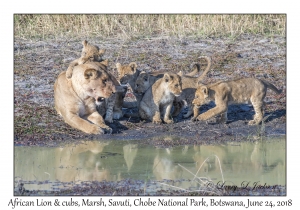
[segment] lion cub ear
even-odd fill
[[[99,55],[102,56],[103,56],[106,51],[106,49],[100,49],[99,51]]]
[[[169,82],[169,81],[174,79],[174,76],[172,75],[167,74],[169,73],[165,73],[163,79],[164,77],[165,82]]]
[[[101,62],[100,63],[106,66],[107,68],[109,64],[109,60],[107,59]]]
[[[85,39],[82,43],[83,46],[86,47],[88,43],[87,39],[86,41]]]
[[[85,79],[95,79],[99,76],[98,75],[100,72],[95,69],[87,69],[84,71],[84,75]]]
[[[176,74],[182,77],[183,76],[183,72],[181,71],[180,71]]]
[[[116,63],[116,68],[119,69],[121,68],[121,64],[120,63]]]
[[[136,72],[137,64],[135,62],[131,62],[129,65],[133,72],[135,73]]]
[[[201,91],[205,94],[203,95],[208,96],[208,94],[209,90],[208,90],[207,86],[201,86]]]

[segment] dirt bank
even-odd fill
[[[60,143],[77,139],[112,139],[117,140],[128,139],[146,139],[145,143],[154,144],[158,146],[171,146],[181,144],[195,144],[248,140],[260,135],[277,136],[286,134],[286,42],[285,37],[276,37],[268,38],[257,36],[244,35],[236,39],[224,38],[184,38],[156,37],[140,40],[122,40],[112,39],[102,40],[94,38],[87,41],[107,50],[104,58],[110,59],[110,69],[117,77],[115,63],[119,62],[123,64],[135,61],[138,65],[138,69],[149,71],[166,70],[176,72],[182,70],[188,73],[190,64],[198,61],[197,58],[201,55],[206,55],[212,57],[212,67],[204,82],[207,83],[241,77],[251,77],[264,78],[283,91],[279,96],[268,90],[266,98],[267,105],[265,111],[265,116],[269,116],[264,124],[257,126],[248,126],[247,122],[253,117],[254,113],[252,106],[245,105],[231,106],[228,113],[229,124],[221,125],[212,122],[193,122],[189,119],[183,119],[181,113],[173,125],[155,125],[149,122],[142,122],[138,119],[131,119],[125,118],[108,125],[113,128],[113,135],[87,135],[82,132],[72,128],[63,121],[57,114],[54,108],[53,85],[59,73],[67,69],[70,62],[80,56],[82,40],[50,40],[32,41],[15,38],[14,44],[14,145],[43,145],[54,146]],[[211,108],[213,104],[201,108],[201,112]],[[126,100],[133,100],[132,94],[128,92]],[[135,110],[123,110],[130,113]]]

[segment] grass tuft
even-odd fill
[[[216,15],[208,14],[197,15],[193,14],[178,15],[174,14],[169,15],[161,14],[150,14],[145,15],[141,14],[125,14],[108,15],[102,14],[97,15],[77,14],[58,15],[46,14],[16,14],[14,17],[14,30],[15,36],[19,38],[32,39],[58,38],[62,37],[67,38],[97,37],[103,38],[119,38],[124,39],[147,38],[155,36],[175,36],[179,37],[188,36],[207,37],[211,36],[220,37],[224,36],[229,37],[237,37],[242,34],[257,34],[269,36],[278,35],[285,36],[286,26],[286,14],[220,14]]]

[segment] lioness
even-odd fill
[[[115,92],[115,88],[109,74],[102,68],[100,66],[93,63],[83,64],[75,66],[73,70],[73,76],[68,80],[66,76],[66,70],[60,73],[54,85],[54,91],[55,107],[57,111],[63,118],[67,124],[86,133],[93,134],[100,134],[104,133],[104,130],[111,132],[112,130],[109,126],[105,125],[103,118],[96,110],[96,104],[100,104],[104,99],[110,97]]]
[[[162,114],[165,115],[163,119],[165,123],[173,123],[173,121],[170,117],[170,113],[175,96],[179,96],[181,94],[182,90],[181,78],[179,75],[171,73],[165,73],[163,78],[158,79],[145,93],[140,103],[139,110],[140,117],[143,119],[150,119],[154,123],[161,123],[161,114],[160,110],[162,110]]]
[[[184,104],[183,101],[186,101],[188,106],[188,112],[182,117],[187,118],[193,114],[192,102],[194,98],[196,89],[199,82],[201,82],[206,75],[209,70],[211,66],[211,60],[209,57],[205,56],[201,56],[198,58],[204,58],[207,62],[207,66],[203,73],[200,76],[196,77],[192,77],[191,74],[195,74],[200,71],[200,65],[198,64],[193,64],[193,68],[192,66],[193,71],[190,74],[186,75],[182,75],[182,73],[179,73],[183,76],[181,76],[182,86],[182,93],[178,98],[177,96],[174,102],[174,111],[172,115],[173,116],[177,116],[180,112]],[[135,94],[142,96],[146,91],[149,88],[153,85],[155,81],[159,79],[160,75],[154,76],[143,71],[142,71],[137,78],[135,84],[135,86],[134,90]]]
[[[194,116],[191,120],[207,120],[218,115],[221,115],[221,118],[216,122],[226,123],[227,119],[227,114],[228,104],[232,104],[247,103],[251,102],[254,108],[255,112],[254,119],[249,121],[249,125],[258,124],[262,121],[263,117],[263,107],[264,103],[263,101],[266,95],[267,88],[269,88],[277,94],[282,93],[275,86],[264,80],[253,78],[244,78],[231,81],[223,82],[218,82],[213,84],[207,85],[200,85],[197,89],[195,94],[195,98],[192,103],[198,108],[202,105],[210,102],[211,101],[215,101],[216,106],[206,112],[199,115],[198,111],[195,111]]]
[[[99,62],[103,61],[102,57],[106,50],[104,49],[99,50],[99,47],[88,43],[89,42],[85,40],[82,42],[83,46],[81,56],[80,58],[75,60],[70,63],[66,73],[67,78],[70,79],[72,76],[73,68],[77,65],[83,64],[87,62],[87,61],[94,62]]]
[[[116,94],[111,95],[109,98],[97,105],[97,109],[102,116],[106,115],[105,116],[105,121],[112,123],[114,118],[115,119],[119,119],[123,116],[122,109],[124,95],[124,91],[126,94],[127,88],[125,87],[121,88],[119,83],[112,74],[108,71],[106,72],[111,75],[110,76],[114,84],[117,88]],[[108,65],[108,60],[103,60],[103,58],[102,57],[106,50],[104,49],[99,50],[99,47],[88,43],[89,42],[85,40],[81,43],[83,44],[82,53],[80,58],[75,60],[70,63],[66,73],[67,78],[70,79],[72,76],[73,68],[78,65],[86,63],[90,63],[92,62],[100,66],[101,67],[105,66],[104,70],[105,69],[107,69]]]

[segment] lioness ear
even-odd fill
[[[99,55],[102,56],[103,56],[106,51],[106,49],[100,49],[99,51]]]
[[[99,62],[107,67],[109,63],[109,60],[107,59],[101,62]]]
[[[96,79],[98,77],[99,73],[102,73],[94,69],[86,69],[84,73],[85,80],[86,79]]]
[[[135,62],[131,62],[129,65],[133,72],[135,72],[137,67],[137,64]]]
[[[86,47],[88,43],[88,41],[84,40],[82,43],[84,47]]]
[[[176,74],[182,77],[183,73],[184,72],[180,71]]]
[[[207,86],[203,86],[202,85],[201,90],[205,95],[208,95],[208,90]]]

